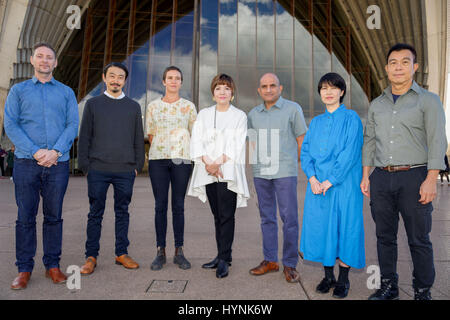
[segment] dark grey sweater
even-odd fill
[[[133,100],[127,97],[120,99],[112,99],[101,93],[101,95],[90,99],[86,103],[83,114],[79,136],[78,147],[78,165],[80,169],[86,172],[90,169],[109,172],[127,172],[136,170],[140,171],[144,165],[145,157],[144,140],[141,110],[139,104]]]

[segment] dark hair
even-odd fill
[[[387,55],[387,62],[389,62],[389,58],[392,52],[395,52],[403,50],[409,50],[413,55],[413,63],[416,63],[416,58],[417,54],[415,48],[411,45],[403,43],[398,43],[393,46],[390,49]]]
[[[174,70],[179,72],[181,76],[181,82],[183,82],[183,74],[182,72],[178,67],[174,66],[170,66],[166,68],[163,73],[162,80],[164,81],[166,80],[166,76],[168,72],[169,71],[170,71]]]
[[[125,79],[127,79],[129,73],[127,68],[124,64],[117,62],[112,62],[110,63],[104,67],[103,72],[103,73],[105,76],[106,77],[107,72],[110,67],[117,67],[125,71]]]
[[[328,84],[338,88],[345,93],[340,97],[340,103],[342,103],[344,99],[346,92],[346,83],[345,81],[339,74],[335,73],[326,73],[320,80],[318,85],[318,89],[319,95],[322,88],[323,84]]]
[[[45,42],[39,42],[35,44],[32,49],[32,54],[33,56],[35,52],[38,48],[43,47],[45,47],[49,49],[54,53],[56,59],[56,52],[55,50],[49,43]]]
[[[232,96],[234,96],[235,90],[235,85],[233,80],[229,75],[225,74],[222,73],[214,77],[211,84],[211,92],[214,96],[214,89],[219,85],[225,85],[232,89]]]

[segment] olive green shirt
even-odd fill
[[[406,165],[427,164],[428,170],[435,169],[441,170],[445,168],[444,157],[447,147],[447,141],[445,127],[445,113],[441,102],[438,96],[420,87],[414,80],[411,88],[394,103],[391,86],[385,89],[383,93],[372,102],[369,108],[364,134],[363,157],[363,166],[370,166],[383,167],[391,165]]]

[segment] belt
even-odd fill
[[[400,165],[392,166],[380,167],[380,169],[390,172],[405,171],[407,171],[414,168],[420,167],[427,166],[427,164],[418,164],[414,165]]]

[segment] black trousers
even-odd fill
[[[391,279],[398,279],[397,270],[397,239],[399,216],[399,212],[403,219],[413,263],[413,288],[429,288],[434,284],[435,272],[433,258],[433,250],[429,235],[432,225],[432,215],[433,207],[431,203],[424,205],[418,202],[420,186],[427,176],[427,167],[418,167],[407,171],[389,172],[376,168],[370,177],[370,203],[372,216],[376,225],[377,247],[378,257],[382,278]]]
[[[227,183],[223,182],[219,182],[206,185],[206,191],[209,203],[214,217],[215,229],[215,234],[218,253],[218,258],[227,261],[231,261],[232,244],[234,239],[235,221],[235,214],[237,202],[237,194],[227,189]]]

